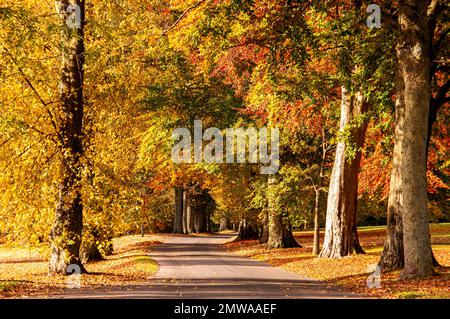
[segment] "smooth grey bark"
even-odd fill
[[[361,158],[361,152],[358,151],[355,157],[351,159],[346,155],[346,150],[347,146],[345,141],[340,141],[337,145],[335,159],[331,177],[328,196],[324,244],[319,256],[326,258],[339,258],[356,253],[364,253],[359,243],[357,232],[357,196],[358,174]],[[366,111],[367,105],[364,100],[363,94],[358,90],[353,96],[346,87],[342,87],[341,117],[340,126],[341,133],[358,116],[362,115]],[[353,141],[358,149],[363,147],[367,125],[365,124],[351,129],[351,136]]]
[[[187,227],[186,229],[188,234],[193,233],[194,233],[194,218],[193,209],[191,205],[189,204],[188,203],[186,208],[187,222]]]
[[[82,142],[84,102],[83,93],[84,69],[85,56],[84,41],[84,25],[85,1],[64,0],[58,2],[61,6],[62,49],[61,74],[59,86],[59,98],[61,109],[60,115],[57,119],[59,127],[59,134],[61,145],[61,153],[59,191],[59,197],[56,209],[55,219],[51,233],[51,252],[49,268],[49,273],[67,274],[67,268],[70,264],[79,266],[81,271],[86,272],[80,260],[80,251],[83,221],[83,207],[81,197],[82,164],[80,159],[83,153],[83,146]],[[70,29],[66,24],[70,14],[66,9],[70,5],[76,5],[80,8],[81,28]]]

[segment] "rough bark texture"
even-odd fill
[[[287,217],[283,217],[283,215],[279,213],[273,213],[269,214],[269,236],[267,244],[267,247],[271,249],[276,248],[288,248],[301,247],[299,243],[295,239],[292,233],[292,228],[290,223]]]
[[[83,131],[83,106],[84,48],[84,1],[60,1],[62,12],[62,61],[60,87],[61,116],[58,117],[59,133],[62,148],[61,152],[62,156],[60,167],[61,179],[59,183],[59,197],[54,224],[51,233],[51,255],[49,267],[49,272],[66,274],[67,267],[72,264],[77,265],[84,271],[80,258],[80,251],[82,227],[82,216],[83,208],[81,198],[81,176],[82,166],[80,159],[83,153],[82,137]],[[70,29],[65,25],[69,15],[66,11],[67,5],[78,5],[81,10],[81,29]]]
[[[175,187],[175,213],[174,218],[173,233],[183,233],[183,205],[184,207],[183,198],[183,194],[184,192],[183,187]]]
[[[250,221],[246,219],[241,219],[239,226],[239,230],[237,238],[237,240],[248,240],[257,239],[259,238],[259,234],[256,225]]]
[[[342,141],[338,143],[336,150],[335,160],[331,176],[328,196],[325,235],[324,242],[320,257],[331,258],[338,258],[356,253],[364,252],[359,244],[357,232],[357,196],[358,174],[361,158],[361,152],[357,152],[356,156],[350,160],[346,155],[346,143]],[[353,97],[344,86],[342,92],[341,115],[340,129],[342,132],[351,121],[357,116],[365,112],[367,107],[361,92],[356,92]],[[358,149],[363,147],[367,125],[363,124],[362,126],[351,129],[352,142],[355,143]]]
[[[379,263],[380,267],[383,271],[389,271],[403,268],[404,264],[403,239],[402,214],[402,190],[400,173],[401,173],[400,165],[401,163],[404,123],[404,84],[402,68],[399,67],[397,73],[396,94],[395,127],[395,141],[393,153],[392,168],[388,203],[387,222],[387,228],[386,239],[384,245],[384,249]]]
[[[397,49],[399,64],[402,69],[404,81],[404,96],[405,104],[403,138],[400,161],[402,193],[404,268],[402,274],[402,278],[416,278],[428,276],[433,273],[433,266],[429,226],[428,221],[426,164],[426,146],[430,100],[431,96],[430,75],[432,40],[432,35],[427,13],[428,7],[428,1],[414,1],[410,0],[400,2],[399,22],[400,26],[400,40]]]
[[[268,186],[268,200],[269,204],[268,213],[269,235],[267,244],[267,248],[271,249],[278,248],[283,248],[300,247],[300,246],[295,239],[292,233],[292,228],[287,215],[285,217],[279,205],[277,199],[277,195],[276,188],[278,184],[278,178],[275,174],[269,179]]]

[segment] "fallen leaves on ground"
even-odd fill
[[[366,227],[359,230],[359,240],[365,250],[366,254],[349,256],[339,259],[333,259],[317,258],[312,256],[313,232],[298,232],[294,234],[297,240],[303,247],[299,248],[279,249],[268,250],[265,246],[254,240],[233,242],[225,244],[225,249],[235,254],[248,257],[280,267],[306,277],[326,281],[333,285],[343,286],[355,292],[375,297],[388,298],[450,298],[450,235],[450,224],[431,225],[433,250],[436,258],[443,267],[436,268],[436,275],[426,279],[404,281],[399,279],[400,271],[382,274],[381,279],[381,288],[368,288],[367,283],[369,276],[373,273],[382,251],[385,234],[385,227]],[[323,235],[320,242],[323,243]]]
[[[146,284],[151,277],[156,273],[158,266],[148,255],[149,250],[160,243],[159,236],[145,235],[147,236],[126,236],[113,239],[114,253],[104,260],[85,264],[88,274],[81,275],[79,281],[81,288],[86,287],[94,288],[99,287],[117,286]],[[48,292],[66,288],[74,282],[74,276],[48,275],[48,252],[41,249],[25,249],[0,246],[0,297],[14,297],[21,296],[44,295]]]

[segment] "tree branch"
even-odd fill
[[[169,27],[161,32],[160,37],[166,34],[176,27],[181,20],[191,11],[198,7],[202,4],[208,0],[201,0],[190,7],[184,11],[176,21]]]
[[[4,50],[11,59],[18,69],[20,73],[29,86],[35,94],[40,102],[45,108],[47,113],[48,114],[52,125],[54,129],[56,134],[63,140],[59,133],[56,122],[53,115],[48,107],[51,103],[48,103],[44,101],[44,100],[31,82],[25,74],[22,69],[18,64],[14,57],[7,48],[3,46]]]

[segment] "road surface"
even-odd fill
[[[55,298],[175,298],[190,299],[205,298],[212,299],[291,298],[358,298],[358,296],[335,287],[330,287],[324,283],[306,278],[262,262],[237,256],[224,252],[220,245],[232,239],[232,235],[216,234],[210,236],[170,237],[165,238],[164,242],[149,254],[160,266],[159,270],[155,277],[149,281],[148,285],[129,286],[108,288],[107,290],[98,289],[84,290],[72,290],[60,295],[54,295]]]

